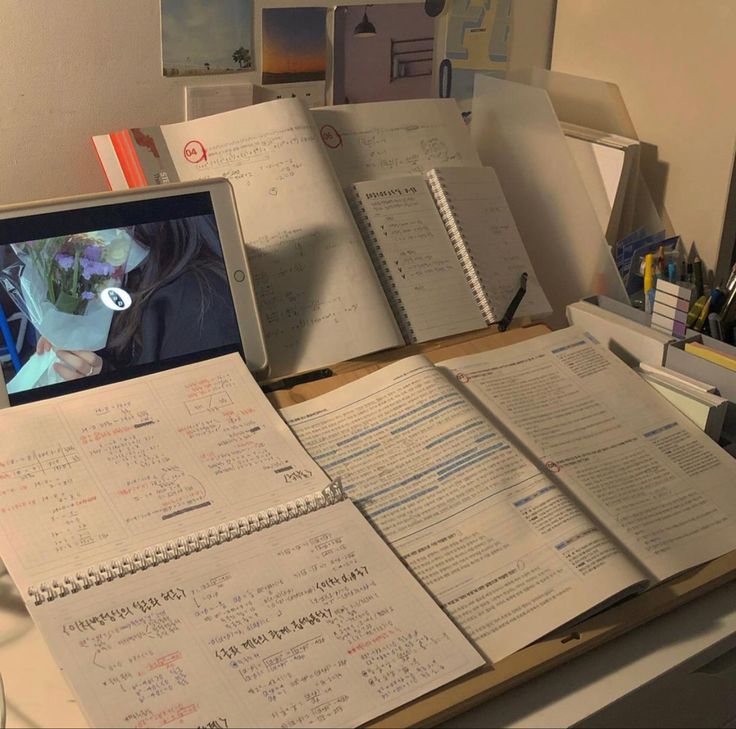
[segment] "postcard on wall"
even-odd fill
[[[262,84],[290,84],[302,82],[325,80],[327,46],[326,7],[277,7],[279,8],[263,8],[261,41],[262,51]]]
[[[425,12],[424,3],[398,3],[385,5],[337,6],[334,13],[332,80],[332,104],[338,104],[436,97],[432,87],[433,57],[435,38],[435,20]]]
[[[463,111],[469,111],[473,95],[474,74],[478,72],[504,79],[508,62],[512,22],[512,0],[448,0],[448,6],[438,33],[437,56],[435,65],[439,96],[455,98]]]
[[[253,0],[161,0],[162,46],[163,76],[187,76],[254,71],[253,38]]]

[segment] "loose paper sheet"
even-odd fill
[[[312,109],[311,113],[341,185],[345,188],[356,182],[400,175],[425,172],[433,167],[456,165],[481,165],[473,142],[454,99],[423,99],[346,105]]]
[[[402,343],[399,332],[356,226],[325,155],[320,138],[299,99],[284,99],[160,128],[180,181],[220,176],[228,178],[233,185],[255,287],[271,368],[271,376],[277,377],[323,366]]]

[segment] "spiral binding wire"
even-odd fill
[[[412,344],[418,341],[413,328],[410,322],[394,279],[386,260],[364,206],[354,186],[349,201],[356,221],[365,241],[367,249],[400,329],[406,342]]]
[[[36,606],[127,576],[253,533],[318,510],[338,502],[346,498],[339,478],[322,490],[268,509],[254,513],[166,543],[153,546],[91,567],[72,576],[68,575],[49,583],[43,582],[27,589]]]
[[[478,273],[477,267],[465,239],[462,226],[457,218],[455,209],[448,197],[442,177],[433,169],[426,175],[429,186],[438,208],[439,212],[476,302],[487,324],[493,324],[499,320],[496,314],[487,291]]]

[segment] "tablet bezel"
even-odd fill
[[[97,193],[0,206],[0,221],[15,218],[103,206],[180,196],[196,193],[209,193],[217,226],[242,348],[247,366],[257,379],[268,377],[268,358],[251,274],[247,259],[234,195],[231,184],[224,178],[212,178],[204,181],[176,183],[118,191]],[[4,378],[0,372],[0,408],[10,406]]]

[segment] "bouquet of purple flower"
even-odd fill
[[[97,298],[100,291],[111,286],[117,286],[122,279],[130,247],[130,238],[120,237],[110,241],[104,233],[85,233],[56,237],[16,245],[16,253],[21,260],[26,259],[46,283],[46,299],[60,312],[76,315],[84,314],[90,301]]]
[[[99,296],[105,289],[121,287],[126,272],[143,261],[148,252],[123,229],[100,230],[11,244],[17,260],[2,271],[0,277],[10,296],[26,315],[39,334],[47,339],[54,349],[98,351],[106,346],[113,313]],[[9,392],[54,383],[60,379],[52,368],[56,353],[50,351],[49,356],[33,354],[8,385]]]

